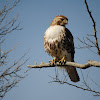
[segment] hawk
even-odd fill
[[[57,62],[62,62],[60,63],[68,61],[74,62],[74,55],[75,51],[74,48],[74,44],[73,37],[71,33],[65,26],[68,22],[68,18],[62,15],[59,15],[55,17],[51,23],[50,27],[46,30],[44,37],[44,43],[45,51],[55,59],[49,61],[52,61],[52,63]],[[68,73],[68,74],[71,80],[71,81],[76,82],[78,82],[80,80],[76,69],[77,68],[70,66],[66,67],[60,67],[65,69],[64,70]]]

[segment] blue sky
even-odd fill
[[[27,65],[31,64],[32,66],[36,60],[39,65],[41,61],[44,62],[48,62],[48,61],[53,58],[49,56],[44,50],[44,34],[46,30],[50,25],[50,24],[54,17],[58,15],[63,15],[69,18],[68,26],[67,24],[66,26],[72,33],[74,37],[75,47],[77,47],[80,43],[77,39],[77,37],[81,37],[79,38],[81,39],[88,34],[93,34],[93,30],[92,23],[86,10],[85,3],[84,5],[84,0],[76,0],[75,2],[72,0],[22,0],[15,10],[16,14],[19,13],[19,16],[18,21],[21,22],[20,28],[21,27],[24,29],[20,31],[16,31],[9,35],[8,35],[3,47],[6,51],[12,48],[17,44],[17,48],[9,55],[9,59],[13,59],[12,62],[17,59],[21,57],[21,55],[22,55],[30,49],[25,59],[30,58],[27,62],[23,67],[23,69],[27,69]],[[87,92],[65,84],[62,85],[58,83],[48,83],[53,80],[48,76],[52,76],[55,77],[55,68],[46,68],[42,69],[32,69],[28,72],[28,76],[18,84],[16,85],[19,86],[14,88],[10,91],[9,91],[3,100],[55,100],[95,100],[93,99],[98,100],[100,99],[100,97],[95,97],[89,92]],[[75,61],[79,63],[86,63],[87,60],[95,60],[99,61],[100,58],[98,56],[91,52],[87,49],[75,49],[76,53],[75,54]],[[100,29],[100,10],[100,0],[87,0],[89,7],[96,22],[97,33],[100,38],[100,33],[99,35]],[[88,68],[90,69],[82,70],[83,74],[87,74],[88,70],[89,71],[89,75],[99,83],[100,83],[98,79],[100,74],[99,75],[100,69],[98,68]],[[80,69],[77,69],[79,74],[81,79],[81,74]],[[59,73],[61,73],[60,70]],[[100,92],[100,87],[99,90]]]

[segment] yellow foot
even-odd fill
[[[56,63],[56,59],[57,60],[55,56],[53,59],[54,60],[49,60],[49,63],[52,62],[52,64]]]
[[[65,56],[58,62],[62,64],[64,63],[65,65],[66,61],[66,57]]]

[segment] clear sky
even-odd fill
[[[26,52],[30,49],[25,59],[30,58],[27,62],[23,67],[23,69],[27,69],[27,65],[31,64],[32,66],[36,60],[37,64],[41,62],[47,62],[52,59],[44,50],[44,34],[46,30],[50,25],[51,22],[54,17],[58,15],[63,15],[69,18],[68,26],[67,24],[66,26],[72,33],[74,37],[75,47],[77,47],[80,43],[77,39],[77,37],[81,37],[79,38],[81,39],[88,34],[93,34],[93,29],[91,19],[90,19],[85,7],[84,0],[22,0],[16,9],[16,13],[19,13],[19,17],[18,21],[22,24],[19,26],[23,28],[23,30],[14,32],[8,36],[4,44],[5,51],[6,50],[8,50],[12,48],[16,45],[18,45],[16,49],[9,55],[9,59],[13,59],[12,61],[16,60],[19,58]],[[52,76],[55,77],[55,68],[44,68],[42,69],[32,69],[28,72],[28,76],[18,84],[16,85],[19,86],[14,88],[10,91],[9,91],[3,100],[95,100],[100,100],[100,97],[96,97],[94,96],[89,92],[84,91],[68,85],[66,84],[52,83],[48,83],[53,80],[48,76]],[[75,49],[76,53],[75,54],[75,61],[79,63],[86,63],[87,60],[95,60],[100,61],[100,59],[98,56],[91,52],[87,49]],[[89,7],[96,22],[97,33],[100,38],[100,0],[87,0]],[[100,80],[98,80],[100,75],[100,69],[98,68],[90,68],[83,71],[83,74],[87,74],[88,70],[89,71],[91,79],[93,75],[93,78],[100,84]],[[81,74],[80,69],[77,69],[79,74],[81,79]],[[2,0],[0,3],[3,3]],[[60,70],[59,73],[61,73]],[[70,80],[67,81],[70,82]],[[100,92],[100,87],[99,90]]]

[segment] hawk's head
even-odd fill
[[[55,17],[51,23],[51,26],[55,25],[59,25],[64,26],[68,23],[68,18],[62,15],[59,15]]]

